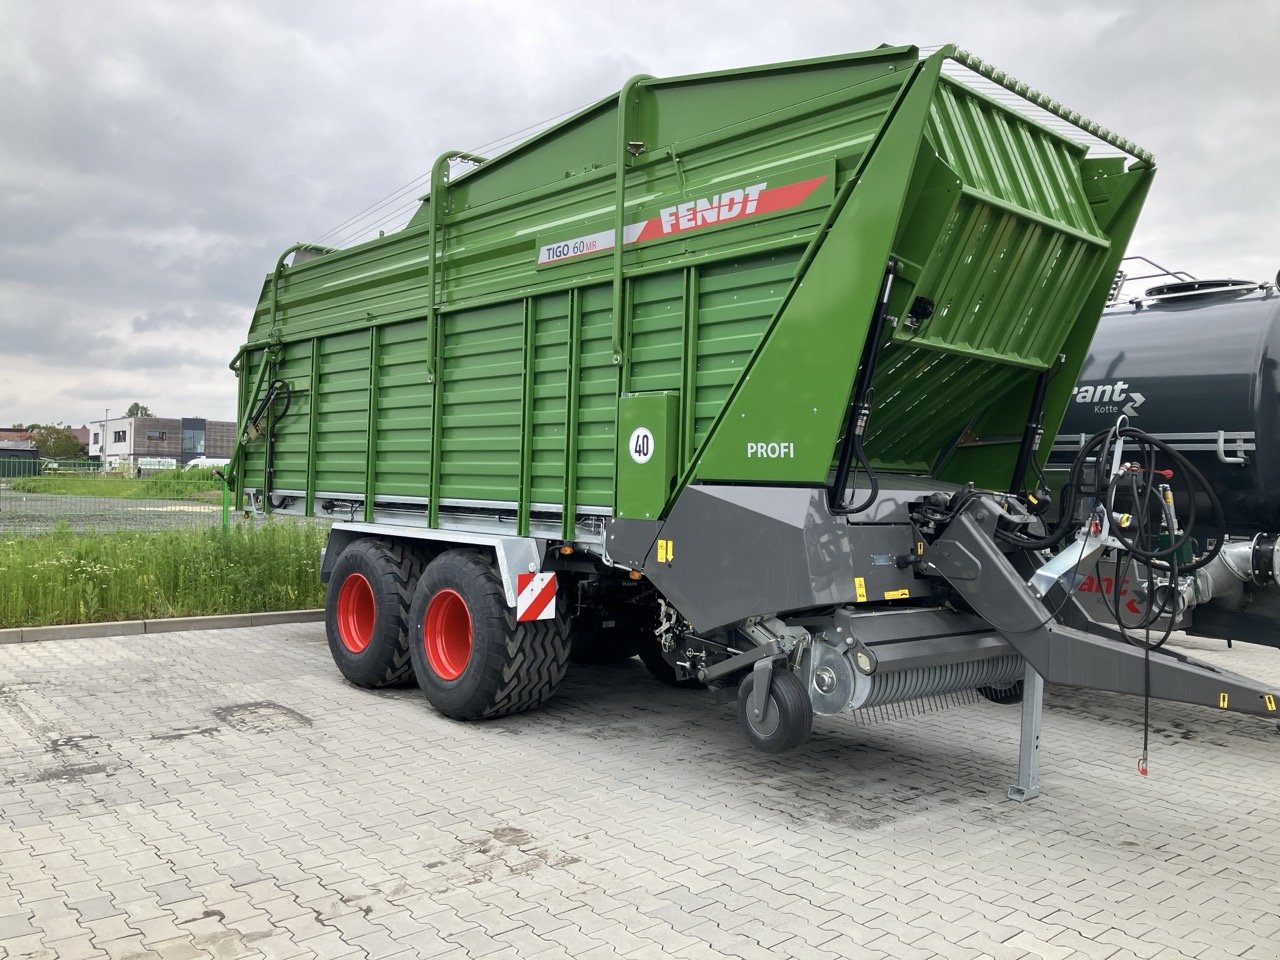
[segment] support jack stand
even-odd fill
[[[1044,680],[1028,662],[1025,666],[1021,719],[1018,782],[1008,788],[1007,794],[1010,799],[1020,802],[1031,800],[1040,794],[1039,771],[1039,748],[1041,732]]]

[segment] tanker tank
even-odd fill
[[[1280,590],[1276,590],[1276,547],[1280,521],[1280,297],[1276,284],[1239,280],[1200,280],[1173,273],[1174,281],[1149,289],[1141,296],[1112,304],[1103,315],[1087,355],[1053,449],[1049,467],[1066,468],[1089,436],[1113,426],[1120,416],[1183,454],[1203,475],[1222,503],[1223,530],[1212,530],[1210,503],[1202,493],[1197,499],[1196,550],[1204,553],[1226,532],[1223,556],[1178,590],[1179,625],[1194,634],[1280,645]],[[1167,593],[1167,584],[1149,583],[1150,577],[1130,569],[1118,588],[1144,605],[1147,597]],[[1082,596],[1106,594],[1112,579],[1104,573],[1081,580]]]

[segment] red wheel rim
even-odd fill
[[[423,624],[423,638],[424,650],[430,667],[442,679],[449,681],[455,680],[462,675],[470,660],[472,651],[472,626],[468,608],[462,596],[452,589],[444,589],[433,596],[427,608]]]
[[[340,589],[337,604],[337,621],[339,638],[346,649],[355,654],[361,653],[368,647],[372,637],[376,620],[376,607],[372,588],[367,578],[360,573],[352,573],[344,581]]]

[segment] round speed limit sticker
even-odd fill
[[[632,433],[629,440],[629,450],[631,458],[638,464],[647,463],[652,457],[654,450],[654,438],[652,432],[647,427],[638,427]]]

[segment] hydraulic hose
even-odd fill
[[[1225,517],[1221,503],[1213,487],[1198,469],[1184,456],[1166,443],[1137,428],[1125,426],[1100,432],[1088,441],[1077,457],[1077,463],[1085,459],[1093,448],[1105,445],[1104,453],[1114,439],[1135,439],[1146,460],[1141,489],[1136,474],[1131,475],[1131,496],[1136,504],[1142,499],[1143,509],[1138,526],[1131,532],[1117,525],[1110,531],[1132,555],[1165,573],[1175,568],[1186,574],[1209,564],[1220,552],[1226,531]],[[1189,510],[1183,533],[1164,547],[1149,549],[1138,542],[1144,533],[1150,496],[1154,482],[1154,457],[1151,451],[1157,451],[1167,457],[1187,479]],[[1212,545],[1207,552],[1189,563],[1178,564],[1169,562],[1191,539],[1194,526],[1198,518],[1196,499],[1197,488],[1207,499],[1211,508],[1214,534]],[[1117,474],[1108,484],[1105,500],[1108,510],[1114,512],[1116,494],[1124,474]],[[1169,519],[1172,510],[1161,497],[1162,515]],[[1169,522],[1171,536],[1176,534],[1175,516]],[[1099,456],[1099,464],[1105,463],[1105,456]]]
[[[856,514],[868,508],[878,496],[879,482],[862,445],[874,399],[873,381],[883,335],[889,297],[898,268],[897,260],[891,258],[886,265],[879,294],[862,350],[862,357],[854,385],[846,423],[846,432],[840,451],[835,477],[829,492],[829,506],[834,515]],[[844,500],[854,458],[868,475],[870,486],[869,495],[855,506]]]

